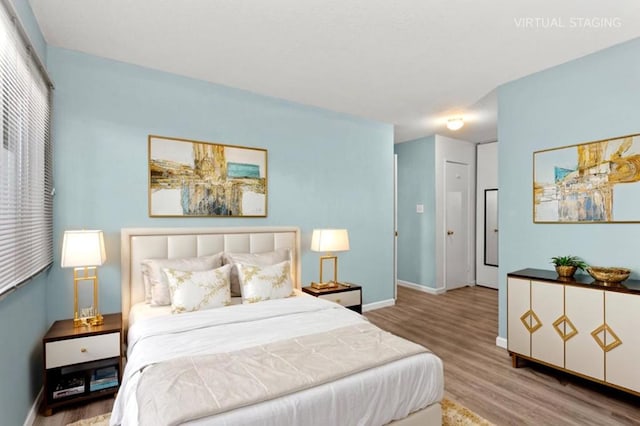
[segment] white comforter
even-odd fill
[[[184,355],[207,354],[231,351],[280,340],[329,330],[365,321],[363,317],[336,304],[312,297],[295,297],[244,305],[240,305],[192,313],[139,320],[129,330],[128,360],[123,376],[123,382],[115,404],[111,419],[111,425],[137,425],[137,406],[135,394],[139,378],[145,366]],[[383,424],[440,400],[442,396],[442,366],[440,360],[432,354],[422,354],[368,371],[316,388],[197,421],[193,424],[260,424],[264,425],[295,424],[323,425],[330,424]],[[366,406],[349,398],[354,385],[360,392],[364,389],[369,393]],[[325,395],[328,391],[331,398],[317,398],[319,392]]]

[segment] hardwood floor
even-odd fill
[[[366,316],[373,323],[391,332],[426,346],[443,359],[445,371],[445,396],[466,406],[497,425],[567,425],[593,426],[640,425],[640,398],[543,367],[522,362],[523,368],[513,369],[506,350],[495,346],[495,341],[498,331],[498,295],[496,290],[479,287],[466,287],[436,296],[401,287],[398,291],[398,300],[395,306],[368,312]],[[38,416],[35,426],[57,426],[110,411],[114,400],[109,398],[85,406],[59,412],[48,418]]]
[[[52,416],[46,417],[41,414],[38,415],[33,425],[36,426],[64,426],[82,419],[88,418],[111,412],[115,398],[111,396],[96,400],[88,404],[75,406],[71,406],[63,410],[56,411]]]
[[[496,290],[480,287],[466,287],[435,296],[402,287],[398,289],[398,300],[395,306],[365,313],[370,321],[382,328],[425,346],[442,358],[445,371],[445,396],[466,406],[497,425],[607,425],[640,425],[640,398],[562,373],[552,369],[522,362],[522,368],[511,368],[511,360],[506,350],[494,345],[498,331],[498,303]]]

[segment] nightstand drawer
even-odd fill
[[[346,307],[360,305],[361,301],[361,289],[355,289],[351,291],[344,291],[342,292],[323,295],[319,295],[318,298],[327,300],[332,301]]]
[[[47,369],[90,361],[120,356],[120,333],[109,333],[100,335],[49,342],[46,343],[46,367]]]

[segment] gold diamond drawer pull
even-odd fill
[[[592,332],[591,334],[594,339],[604,352],[608,352],[622,344],[622,342],[609,326],[607,324],[603,324]],[[613,342],[605,345],[605,342],[603,338],[601,338],[600,334],[604,336],[613,338]]]
[[[556,320],[553,324],[553,326],[556,331],[565,342],[577,334],[578,334],[578,331],[566,315],[563,315]],[[567,334],[566,329],[568,326],[571,330]],[[562,324],[564,324],[563,330],[559,329]]]
[[[519,318],[529,332],[532,333],[539,329],[542,325],[540,320],[535,313],[531,309],[528,311]]]

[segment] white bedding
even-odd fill
[[[172,310],[170,305],[160,306],[154,306],[144,302],[140,302],[133,305],[129,313],[128,325],[130,329],[139,319],[156,318],[156,317],[173,315]],[[231,297],[231,305],[237,305],[242,304],[242,297]],[[293,291],[299,296],[304,297],[313,297],[297,289]]]
[[[131,328],[138,320],[143,319],[155,318],[163,316],[168,316],[173,315],[171,305],[159,306],[153,306],[144,302],[140,302],[132,306],[129,315],[129,328]],[[231,297],[231,305],[242,304],[242,297]]]
[[[139,316],[129,328],[128,359],[121,388],[115,403],[110,424],[137,425],[137,405],[135,393],[141,370],[144,366],[187,354],[205,354],[231,351],[279,340],[328,330],[365,321],[363,317],[334,303],[311,297],[294,297],[244,305],[239,305],[179,315],[157,315],[145,318]],[[441,360],[432,354],[420,354],[304,391],[192,422],[189,424],[244,425],[270,425],[385,424],[442,399],[443,383]]]

